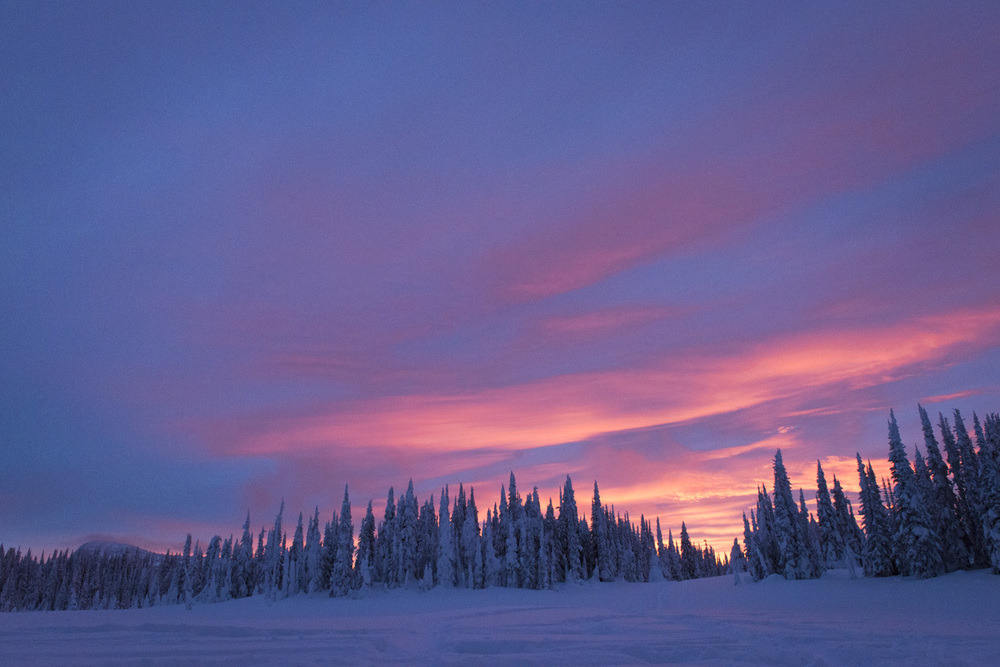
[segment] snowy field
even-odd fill
[[[375,592],[361,599],[297,598],[271,603],[255,598],[187,609],[180,606],[124,611],[35,612],[0,614],[0,664],[260,664],[386,664],[620,664],[643,663],[832,665],[937,664],[1000,664],[1000,577],[984,572],[957,573],[931,580],[852,580],[836,572],[820,580],[789,582],[779,579],[735,585],[732,577],[663,584],[585,584],[548,591],[493,589],[486,591],[448,590]]]

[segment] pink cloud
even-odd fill
[[[581,183],[579,196],[548,217],[545,224],[486,256],[477,276],[501,301],[514,302],[533,301],[584,287],[655,258],[728,242],[734,235],[763,224],[767,217],[801,208],[830,196],[871,187],[995,133],[995,120],[1000,114],[1000,70],[995,67],[997,38],[995,31],[980,25],[963,36],[963,43],[941,42],[940,25],[898,25],[878,37],[876,53],[845,52],[842,34],[806,44],[788,57],[815,64],[815,72],[764,71],[746,99],[733,99],[724,111],[701,120],[694,131],[678,139],[666,127],[663,139],[651,138],[648,154],[618,161],[591,183]],[[845,59],[828,69],[823,66],[831,59]]]
[[[494,447],[517,449],[588,439],[598,434],[689,421],[742,409],[773,400],[807,394],[810,389],[842,382],[855,389],[882,384],[918,372],[919,364],[947,363],[948,354],[959,348],[980,348],[996,344],[1000,335],[1000,310],[983,310],[921,318],[890,327],[818,331],[777,338],[728,354],[690,350],[646,368],[562,375],[519,385],[459,394],[392,396],[342,402],[317,409],[314,414],[262,419],[243,432],[235,425],[210,424],[208,433],[221,454],[264,454],[324,447],[369,448],[401,447],[431,451],[456,451]]]

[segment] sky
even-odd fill
[[[570,474],[585,515],[596,479],[605,502],[678,532],[683,519],[694,540],[725,548],[742,530],[742,520],[780,447],[793,484],[814,501],[816,462],[856,491],[856,452],[885,470],[888,412],[895,409],[907,447],[922,443],[917,407],[966,417],[1000,410],[1000,6],[993,2],[721,3],[475,3],[1,2],[0,13],[0,542],[33,550],[71,548],[90,538],[114,539],[162,550],[239,531],[248,510],[255,530],[271,523],[280,504],[329,518],[349,485],[356,521],[371,499],[380,518],[388,488],[412,483],[421,500],[447,484],[474,486],[482,516],[513,470],[522,494],[537,486],[544,505]]]

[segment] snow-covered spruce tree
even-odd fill
[[[247,597],[255,590],[255,583],[252,577],[253,543],[253,537],[250,530],[250,515],[248,511],[244,525],[241,540],[236,555],[234,566],[233,596],[237,598]]]
[[[672,578],[667,560],[666,546],[664,544],[662,537],[662,533],[659,518],[657,516],[656,525],[657,555],[656,562],[656,566],[660,571],[659,578],[666,580],[671,580]]]
[[[465,555],[467,571],[465,577],[466,586],[470,588],[483,588],[483,567],[482,550],[480,546],[480,530],[478,512],[475,501],[474,490],[471,486],[464,520],[461,531],[461,541]]]
[[[976,530],[973,526],[974,521],[967,484],[967,474],[962,464],[961,454],[947,418],[940,412],[938,425],[946,455],[949,469],[955,487],[956,505],[956,513],[963,532],[965,544],[968,550],[970,565],[976,564],[979,547],[976,543]]]
[[[798,515],[799,523],[798,530],[805,547],[804,551],[805,573],[805,578],[816,578],[822,575],[824,568],[820,554],[819,545],[818,527],[810,515],[805,502],[804,492],[800,487],[799,494],[799,511]]]
[[[187,534],[186,541],[184,546],[182,567],[180,575],[180,596],[186,608],[191,609],[193,601],[192,580],[191,545],[191,534]]]
[[[483,587],[488,588],[502,585],[502,565],[496,550],[496,533],[499,523],[495,513],[488,510],[487,519],[484,525],[481,543],[483,576]]]
[[[412,479],[408,483],[407,491],[397,504],[397,514],[399,521],[400,578],[400,585],[413,586],[418,585],[424,574],[419,567],[419,545],[417,539],[419,515],[418,502],[414,493]]]
[[[288,557],[289,566],[286,578],[286,596],[292,596],[300,593],[300,585],[304,590],[306,582],[304,574],[305,568],[305,559],[303,513],[300,512]]]
[[[756,516],[757,524],[757,542],[762,550],[765,557],[766,575],[778,573],[783,575],[783,569],[780,546],[778,541],[774,508],[771,498],[766,489],[766,485],[762,485],[758,492],[758,499]]]
[[[561,556],[562,568],[562,576],[565,581],[578,581],[585,578],[582,559],[583,555],[579,532],[579,518],[571,479],[568,475],[562,491],[558,517],[560,545],[564,550]]]
[[[895,573],[891,555],[891,535],[887,511],[882,503],[880,493],[870,463],[867,470],[858,453],[857,460],[859,474],[860,498],[865,539],[862,560],[866,576],[890,576]]]
[[[961,473],[964,480],[965,497],[963,500],[968,517],[968,532],[971,544],[971,549],[975,564],[979,566],[985,566],[988,562],[984,536],[982,532],[982,506],[980,486],[980,475],[978,457],[959,410],[954,409],[954,420],[955,441],[961,462]]]
[[[819,529],[819,543],[822,560],[825,567],[842,567],[846,565],[845,556],[846,541],[832,502],[821,463],[817,459],[817,517]]]
[[[695,578],[697,570],[695,549],[692,544],[686,527],[686,523],[682,521],[680,537],[680,575],[682,579],[686,580]]]
[[[753,527],[748,520],[745,512],[743,513],[744,533],[744,550],[747,560],[747,570],[755,581],[757,581],[765,577],[767,571],[763,554],[758,544],[756,535],[757,529],[753,510],[751,510],[751,519],[753,519]]]
[[[321,589],[322,573],[322,550],[319,513],[318,505],[314,510],[314,514],[309,522],[305,547],[305,566],[303,570],[303,588],[307,593],[311,594]]]
[[[452,541],[455,553],[454,564],[456,586],[460,588],[469,587],[467,582],[468,566],[468,558],[465,551],[465,545],[462,537],[462,533],[467,513],[467,503],[463,485],[460,483],[458,494],[451,510],[449,519],[451,525]]]
[[[371,500],[369,500],[364,518],[363,518],[359,529],[358,544],[356,559],[357,584],[364,587],[372,586],[376,546],[375,537],[375,522]]]
[[[435,585],[436,577],[436,564],[438,549],[438,525],[433,493],[420,507],[417,525],[417,566],[416,570],[420,575],[419,586],[426,591]]]
[[[525,499],[524,508],[524,516],[519,531],[520,554],[519,563],[522,584],[525,588],[538,589],[542,587],[541,583],[544,579],[544,575],[539,572],[539,554],[542,531],[542,518],[537,486]]]
[[[337,548],[331,580],[330,596],[343,596],[355,587],[353,566],[354,556],[354,547],[353,526],[348,489],[346,485],[341,509],[339,524],[337,531]]]
[[[845,563],[851,570],[852,576],[855,576],[854,568],[861,566],[861,560],[863,552],[864,535],[859,526],[853,512],[853,508],[848,500],[838,479],[835,475],[832,493],[832,500],[839,529],[845,540]]]
[[[276,598],[281,589],[283,562],[284,558],[282,542],[283,535],[282,530],[282,518],[284,507],[284,500],[282,500],[273,529],[268,532],[268,540],[265,547],[264,570],[264,580],[265,594],[272,600]]]
[[[786,579],[801,579],[809,577],[812,569],[808,556],[807,537],[801,529],[798,515],[799,509],[792,495],[790,483],[782,458],[780,449],[777,449],[774,459],[774,530],[779,550],[779,561],[776,565],[776,572],[784,575]]]
[[[979,451],[980,464],[982,503],[982,527],[990,564],[995,574],[1000,574],[1000,415],[987,415],[984,421],[984,431]]]
[[[438,585],[446,587],[454,587],[456,583],[455,568],[457,559],[454,543],[454,538],[450,516],[450,502],[447,484],[442,491],[438,519],[438,532],[439,530],[437,557],[437,579]]]
[[[897,567],[901,574],[912,575],[922,578],[933,577],[943,571],[939,539],[929,518],[924,497],[913,470],[910,466],[894,414],[891,410],[888,424],[889,456],[897,506],[896,532],[894,538],[897,548]]]
[[[394,489],[390,486],[387,496],[387,502],[384,512],[383,518],[378,527],[376,538],[373,581],[391,587],[396,583],[395,576],[398,571],[398,566],[396,562],[394,548],[396,519],[395,514],[396,507],[394,497]]]
[[[600,581],[607,581],[611,580],[609,569],[609,561],[611,557],[607,523],[601,503],[597,481],[595,480],[591,511],[592,537],[592,542],[594,553],[595,571]]]
[[[934,493],[928,500],[928,512],[934,525],[938,528],[942,549],[942,561],[946,572],[967,567],[971,564],[969,551],[967,545],[968,540],[959,518],[957,500],[952,482],[948,474],[948,468],[944,461],[927,412],[919,403],[918,408],[924,439],[924,447],[926,454],[926,464],[933,483]]]

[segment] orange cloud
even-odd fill
[[[493,447],[518,449],[585,440],[601,434],[685,422],[742,409],[777,399],[806,395],[811,388],[845,382],[851,389],[872,386],[912,373],[923,363],[947,363],[947,354],[957,346],[994,344],[1000,331],[1000,309],[958,312],[906,322],[895,327],[814,332],[772,340],[746,349],[737,354],[714,355],[707,351],[663,360],[654,367],[564,375],[519,385],[463,394],[398,396],[340,403],[313,416],[273,419],[239,440],[220,443],[229,453],[256,454],[327,446],[376,448],[401,447],[439,451],[455,451]]]

